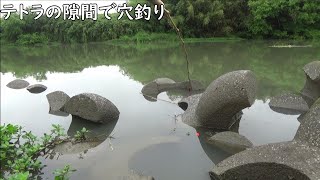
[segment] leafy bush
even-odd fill
[[[83,127],[79,132],[78,130],[74,136],[76,142],[81,142],[86,140],[87,138],[86,134],[89,133],[89,129],[88,131],[87,129]]]
[[[26,172],[22,173],[18,173],[11,175],[6,179],[10,180],[28,180],[29,174],[29,172]]]
[[[44,34],[34,33],[32,34],[24,34],[19,36],[17,41],[16,42],[21,45],[31,45],[44,44],[48,44],[49,40]]]
[[[69,180],[69,177],[72,172],[77,171],[74,169],[72,169],[70,165],[66,165],[63,169],[58,169],[53,172],[53,173],[55,176],[55,180]]]
[[[0,125],[0,131],[1,143],[0,150],[1,172],[0,177],[2,178],[6,177],[8,179],[17,179],[21,180],[33,178],[37,178],[38,177],[43,166],[38,159],[40,155],[41,156],[50,153],[50,150],[56,145],[64,141],[66,137],[64,130],[60,125],[52,125],[53,127],[50,134],[45,134],[40,138],[36,137],[32,132],[23,131],[21,126],[9,124],[7,125]]]
[[[319,32],[320,28],[320,1],[308,0],[300,1],[302,0],[267,0],[249,0],[248,5],[250,9],[251,17],[248,26],[249,31],[252,36],[259,36],[265,38],[295,38],[299,37],[308,38],[313,38],[311,34],[317,29]]]
[[[24,29],[25,25],[25,21],[22,21],[20,20],[18,15],[16,14],[12,14],[9,20],[5,20],[1,19],[1,33],[6,40],[11,42],[15,42],[18,38],[18,37],[24,33],[23,27]]]

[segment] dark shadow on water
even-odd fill
[[[72,116],[72,122],[67,132],[67,135],[71,137],[75,137],[73,136],[84,127],[90,132],[87,134],[86,135],[87,139],[85,141],[76,143],[74,142],[65,142],[56,146],[53,151],[60,153],[65,154],[75,154],[83,152],[85,152],[90,149],[98,146],[106,140],[111,134],[117,123],[117,119],[116,121],[112,121],[106,124],[102,124],[94,123],[76,116]]]
[[[211,137],[216,133],[218,133],[219,132],[215,132],[209,129],[201,128],[196,128],[197,131],[200,135],[198,137],[201,145],[203,149],[207,155],[214,164],[217,164],[232,155],[234,155],[229,152],[225,151],[222,149],[214,145],[209,143],[208,140]]]
[[[69,136],[73,136],[77,133],[76,132],[80,130],[84,127],[88,130],[89,130],[88,137],[102,140],[105,140],[112,132],[117,123],[117,120],[109,122],[110,123],[105,124],[95,123],[73,115],[71,124],[67,132],[67,133]]]
[[[179,143],[162,143],[160,144],[152,145],[142,150],[137,152],[129,159],[128,164],[129,168],[135,171],[140,172],[144,174],[152,175],[156,179],[192,179],[205,180],[209,179],[208,171],[210,171],[205,169],[212,163],[206,162],[210,164],[204,164],[204,160],[205,156],[200,157],[197,150],[195,150],[199,148],[193,145],[195,144],[182,145]]]

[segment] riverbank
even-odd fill
[[[113,39],[104,41],[98,41],[82,43],[75,42],[65,43],[54,41],[49,41],[48,39],[32,36],[35,37],[30,39],[23,37],[25,39],[19,39],[15,42],[10,42],[0,37],[0,41],[1,45],[10,46],[22,46],[35,47],[47,45],[52,46],[59,46],[63,44],[79,44],[100,43],[119,46],[124,47],[135,47],[138,49],[146,49],[144,48],[152,49],[174,47],[180,46],[181,41],[175,33],[154,33],[140,32],[132,36],[125,35],[118,38]],[[187,37],[183,39],[186,44],[199,43],[237,42],[242,41],[268,41],[273,43],[269,46],[276,47],[286,48],[297,47],[320,47],[320,40],[312,40],[290,39],[271,39],[267,40],[261,39],[247,39],[235,36],[231,36],[229,37],[220,37],[198,38],[193,38]]]
[[[142,44],[146,45],[147,44],[168,44],[176,46],[180,43],[180,39],[178,37],[175,33],[156,33],[138,32],[136,35],[130,36],[125,35],[118,38],[100,42],[105,42],[109,44],[116,45],[121,45],[135,44],[137,45]],[[0,43],[4,45],[15,46],[31,46],[54,45],[58,45],[62,43],[53,41],[49,41],[48,39],[41,36],[34,35],[29,37],[23,36],[15,42],[11,42],[7,41],[2,37]],[[185,43],[190,43],[213,42],[228,42],[246,40],[243,38],[237,37],[221,37],[199,38],[188,38],[188,37],[183,39]],[[78,44],[77,42],[67,43],[67,44]],[[94,43],[92,42],[86,42],[89,43]]]
[[[246,1],[238,0],[230,2],[225,0],[217,0],[215,4],[208,0],[180,1],[167,0],[166,7],[170,11],[171,19],[163,18],[160,20],[154,15],[150,16],[150,20],[138,19],[130,19],[127,17],[119,18],[120,13],[114,13],[110,14],[111,19],[106,19],[103,14],[98,14],[97,20],[65,20],[62,16],[56,19],[47,17],[43,15],[36,20],[33,13],[30,13],[21,20],[19,14],[11,14],[9,19],[5,20],[0,17],[0,36],[7,41],[25,45],[45,44],[54,42],[67,43],[76,43],[103,42],[111,40],[126,39],[134,39],[141,42],[161,39],[161,41],[167,39],[163,34],[170,34],[169,37],[175,36],[177,40],[174,26],[178,28],[188,43],[188,38],[205,38],[205,41],[216,41],[216,37],[229,38],[239,37],[247,39],[262,39],[266,40],[273,39],[314,40],[320,40],[320,17],[313,15],[318,13],[320,9],[311,7],[320,7],[319,3],[312,0],[308,0],[303,3],[283,1],[267,3],[263,0],[254,1],[250,0]],[[130,5],[134,6],[138,3],[146,3],[145,0],[130,1]],[[203,42],[203,39],[191,40],[192,41]],[[153,33],[158,34],[162,35],[153,35]]]

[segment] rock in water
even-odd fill
[[[67,94],[61,91],[55,91],[46,95],[48,102],[50,106],[50,111],[58,111],[62,109],[63,109],[63,107],[70,98]]]
[[[47,87],[41,84],[37,84],[29,86],[28,85],[27,90],[31,93],[32,93],[36,94],[44,92],[47,88]]]
[[[300,126],[296,134],[295,139],[304,142],[306,142],[313,146],[320,148],[320,97],[313,105],[308,113],[305,114],[302,118]]]
[[[305,65],[305,67],[303,69],[306,75],[306,80],[304,88],[301,90],[301,94],[306,98],[310,106],[312,105],[314,101],[318,99],[320,96],[320,61],[315,61]]]
[[[307,112],[309,109],[309,107],[307,103],[303,98],[302,96],[292,93],[284,93],[282,94],[271,98],[271,100],[269,104],[270,107],[273,111],[285,114],[289,114],[294,115],[301,114]]]
[[[147,93],[148,95],[149,91],[151,93],[156,93],[164,91],[169,88],[174,84],[177,83],[173,80],[168,78],[159,78],[145,85],[142,90],[142,93]]]
[[[310,63],[306,65],[305,65],[303,69],[307,76],[310,77],[311,80],[318,82],[320,82],[320,61],[315,61]]]
[[[277,112],[285,114],[300,114],[305,113],[320,96],[320,61],[314,61],[304,66],[303,70],[304,70],[306,77],[305,85],[304,86],[299,95],[292,93],[286,93],[275,97],[271,99],[271,101],[269,104],[271,109]]]
[[[179,106],[183,109],[187,108],[186,112],[182,116],[183,122],[191,126],[196,127],[203,127],[217,129],[228,130],[238,119],[236,118],[239,113],[243,109],[252,105],[255,100],[256,92],[256,80],[255,76],[251,71],[247,70],[241,70],[228,73],[219,77],[211,83],[202,95],[197,95],[188,97],[179,102]]]
[[[25,88],[29,86],[29,83],[27,81],[19,79],[15,79],[17,80],[14,80],[7,84],[6,86],[13,89],[21,89]]]
[[[291,179],[301,180],[319,179],[319,162],[317,162],[315,158],[319,158],[319,151],[314,151],[316,150],[294,141],[292,142],[285,142],[254,147],[234,155],[217,164],[213,169],[211,173],[211,179],[215,180],[220,179],[254,180],[258,179],[271,180],[293,180]]]
[[[184,90],[190,92],[191,92],[190,83],[189,81],[179,82],[175,82],[174,80],[167,78],[159,78],[147,84],[143,87],[141,91],[145,98],[146,99],[150,101],[157,101],[157,99],[156,99],[158,95],[159,94],[165,91],[178,90]],[[191,80],[192,92],[195,92],[200,91],[204,89],[202,84],[199,82],[195,80]]]
[[[149,101],[153,101],[153,102],[157,101],[156,99],[158,94],[169,89],[172,85],[176,83],[174,80],[167,78],[159,78],[147,84],[143,87],[141,91],[144,97]]]
[[[260,179],[262,178],[268,180],[280,179],[287,180],[295,179],[300,180],[320,179],[320,100],[318,100],[302,118],[300,127],[293,141],[289,142],[284,142],[254,147],[234,155],[217,164],[210,173],[212,179],[216,180],[217,179]]]
[[[201,97],[197,106],[196,113],[199,117],[201,124],[212,124],[213,126],[217,126],[223,129],[230,127],[231,123],[227,121],[231,119],[234,115],[243,109],[252,105],[255,100],[256,92],[256,80],[254,74],[250,71],[235,71],[226,74],[220,77],[211,83]]]
[[[224,149],[213,144],[210,140],[211,137],[216,134],[216,132],[215,130],[199,127],[201,128],[195,128],[197,133],[199,133],[198,136],[199,141],[201,146],[203,150],[210,159],[214,164],[217,164],[227,158],[233,155],[234,153],[229,152],[231,151],[226,151],[226,149]]]
[[[61,111],[66,103],[70,98],[67,94],[61,91],[55,91],[46,95],[49,105],[49,114],[51,114],[59,116],[68,116],[69,114],[70,113],[66,113],[62,111]]]
[[[208,142],[224,150],[233,154],[240,152],[244,150],[253,146],[252,142],[251,142],[245,137],[237,133],[229,131],[224,132],[218,133],[211,137]]]
[[[114,120],[118,120],[120,112],[117,108],[112,102],[105,98],[99,95],[90,93],[83,93],[72,97],[65,105],[63,109],[64,111],[73,115],[81,117],[81,118],[100,123],[107,123]]]

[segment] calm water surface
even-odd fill
[[[162,101],[152,102],[147,101],[140,93],[143,85],[158,77],[166,77],[179,81],[186,80],[186,71],[185,62],[179,46],[154,45],[138,46],[123,45],[117,46],[101,43],[83,45],[71,45],[40,47],[1,47],[1,123],[12,123],[21,125],[26,129],[40,135],[51,130],[51,124],[61,124],[69,134],[77,127],[83,126],[80,121],[73,120],[71,116],[66,117],[50,115],[46,94],[58,90],[64,91],[70,96],[85,92],[95,93],[105,97],[113,102],[120,111],[120,117],[116,124],[92,128],[97,134],[108,130],[116,139],[107,139],[84,152],[71,151],[62,155],[58,159],[42,158],[43,163],[49,165],[43,169],[43,178],[52,179],[52,171],[70,163],[77,171],[72,175],[72,179],[117,179],[133,172],[154,176],[158,180],[209,180],[208,172],[215,164],[230,155],[205,143],[201,134],[199,139],[195,134],[196,130],[182,123],[178,115],[184,112],[175,104],[182,96],[174,92],[163,92],[157,97],[172,103]],[[257,99],[252,107],[245,109],[240,125],[239,132],[250,140],[256,145],[292,140],[299,125],[296,116],[283,115],[272,111],[268,106],[269,98],[284,91],[298,91],[302,88],[304,81],[303,65],[320,58],[320,48],[271,48],[272,42],[258,42],[242,41],[240,42],[214,43],[203,43],[189,44],[188,48],[191,64],[191,77],[200,81],[207,86],[216,78],[223,74],[234,70],[245,69],[252,70],[256,75],[259,82],[259,90]],[[16,78],[26,79],[30,84],[41,83],[49,88],[41,94],[31,94],[26,89],[16,90],[7,88],[6,84]]]

